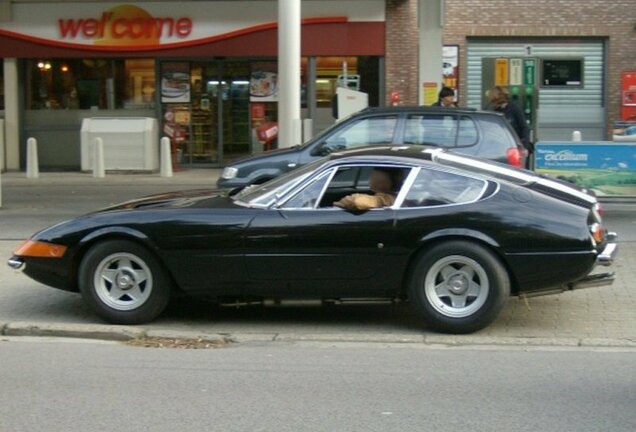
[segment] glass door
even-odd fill
[[[222,66],[222,77],[221,84],[223,88],[222,96],[222,141],[221,146],[223,162],[239,158],[250,154],[251,131],[249,113],[250,89],[250,63],[244,62],[225,62]]]

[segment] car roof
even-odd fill
[[[389,146],[369,146],[333,153],[327,157],[330,161],[339,162],[363,162],[408,163],[420,165],[424,163],[433,163],[466,171],[481,175],[486,175],[519,184],[526,184],[537,180],[536,173],[529,171],[515,168],[508,165],[480,158],[455,153],[439,147],[420,145],[391,145]]]
[[[437,113],[435,114],[443,113],[447,114],[452,113],[457,114],[486,115],[501,116],[501,113],[484,110],[478,110],[474,108],[462,107],[450,107],[428,106],[392,106],[388,107],[368,107],[353,115],[378,114],[415,113]]]

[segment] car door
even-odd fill
[[[246,263],[250,279],[258,283],[272,282],[279,289],[286,289],[288,294],[302,297],[323,296],[361,296],[374,294],[395,288],[395,284],[390,282],[395,277],[394,268],[391,264],[396,257],[394,224],[395,211],[392,207],[373,209],[363,212],[347,211],[321,202],[330,187],[340,190],[341,195],[351,192],[365,193],[368,184],[359,174],[369,167],[358,166],[358,176],[345,171],[341,176],[336,168],[317,176],[291,195],[282,205],[260,212],[253,220],[246,232]],[[347,188],[347,178],[354,179]]]

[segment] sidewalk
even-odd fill
[[[177,172],[173,178],[162,178],[157,174],[108,174],[104,179],[95,179],[90,174],[74,173],[42,173],[40,179],[29,180],[21,173],[2,174],[3,205],[0,209],[0,334],[11,335],[30,334],[121,339],[152,336],[221,339],[239,341],[324,341],[443,344],[454,345],[530,345],[636,347],[636,265],[636,245],[633,207],[616,207],[622,225],[621,242],[618,259],[613,269],[617,272],[617,280],[612,287],[593,288],[552,296],[529,299],[530,309],[519,299],[511,298],[498,320],[487,328],[473,335],[459,336],[440,335],[427,331],[406,305],[382,306],[359,306],[220,309],[197,300],[181,300],[172,304],[158,320],[148,325],[127,327],[105,325],[83,303],[80,296],[46,287],[7,267],[4,262],[18,243],[37,230],[71,217],[135,197],[173,190],[196,188],[214,188],[219,170],[195,169]],[[613,206],[606,206],[607,217],[611,220]]]

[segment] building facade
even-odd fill
[[[41,168],[55,170],[76,170],[81,168],[80,128],[84,119],[99,117],[137,117],[156,118],[160,133],[171,138],[178,162],[191,165],[222,165],[233,158],[276,146],[274,129],[277,119],[277,0],[247,1],[137,1],[124,3],[95,0],[0,0],[0,119],[4,124],[4,149],[0,138],[0,169],[24,170],[27,137],[38,138]],[[568,139],[572,130],[582,130],[584,139],[607,139],[621,114],[624,102],[623,73],[636,70],[636,8],[633,0],[600,1],[490,0],[302,0],[302,117],[313,119],[315,133],[333,124],[332,105],[334,92],[347,76],[347,85],[368,94],[370,106],[432,104],[442,83],[456,88],[459,106],[485,108],[484,90],[497,83],[515,87],[515,66],[532,59],[535,65],[531,110],[536,127],[534,140]],[[498,75],[497,60],[508,62],[505,76]]]
[[[624,72],[636,70],[636,3],[632,0],[603,1],[599,0],[564,0],[556,2],[540,0],[444,0],[443,42],[445,46],[458,47],[458,83],[460,104],[478,108],[483,105],[482,83],[488,79],[483,68],[484,58],[522,58],[531,57],[537,59],[538,115],[537,138],[542,140],[569,139],[573,130],[582,130],[584,139],[608,139],[611,135],[614,122],[621,120],[621,109],[624,102],[621,78]],[[557,72],[565,76],[564,82],[558,81]]]
[[[5,123],[4,167],[13,170],[25,168],[26,138],[38,138],[40,166],[46,170],[78,170],[81,164],[80,128],[84,119],[99,117],[129,118],[140,117],[157,119],[160,133],[171,138],[180,163],[195,165],[221,165],[230,159],[253,153],[255,141],[266,148],[275,147],[275,126],[277,119],[277,1],[139,1],[127,3],[96,1],[18,1],[2,1],[0,28],[0,56],[3,60],[1,110]],[[331,104],[339,78],[346,76],[351,86],[368,94],[370,105],[381,105],[385,98],[386,23],[391,10],[385,0],[302,1],[302,95],[303,117],[313,118],[315,129],[320,130],[333,123]]]

